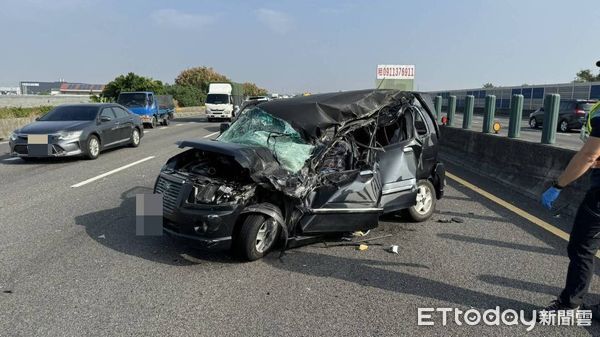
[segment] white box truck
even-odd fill
[[[205,104],[206,114],[209,122],[220,119],[224,119],[230,121],[243,102],[243,98],[244,94],[243,85],[239,83],[227,82],[214,82],[209,84],[208,91]]]

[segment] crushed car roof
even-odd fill
[[[318,138],[322,131],[334,126],[340,126],[349,121],[368,116],[387,106],[400,104],[403,99],[409,99],[415,96],[413,92],[394,90],[385,90],[369,89],[363,90],[318,94],[283,100],[275,100],[263,103],[258,106],[268,113],[286,121],[308,138]]]

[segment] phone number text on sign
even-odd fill
[[[415,73],[415,65],[377,65],[377,79],[414,79]]]

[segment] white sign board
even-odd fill
[[[377,79],[414,79],[415,73],[415,65],[377,65]]]

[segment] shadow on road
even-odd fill
[[[275,267],[286,271],[300,273],[320,277],[335,278],[343,281],[390,291],[450,302],[463,306],[487,309],[497,306],[506,309],[525,310],[530,311],[537,308],[529,303],[493,295],[460,287],[399,271],[393,271],[383,267],[395,266],[408,267],[414,267],[391,262],[346,258],[296,250],[288,252],[283,259],[266,259],[265,261]]]
[[[519,250],[529,252],[552,255],[557,256],[563,256],[564,254],[560,251],[554,248],[539,247],[527,245],[495,240],[473,237],[456,234],[445,233],[441,233],[437,236],[441,238],[471,243],[498,247],[505,248],[513,250]]]
[[[209,252],[201,251],[165,236],[136,236],[136,209],[135,194],[152,194],[152,189],[145,187],[135,187],[121,194],[121,203],[119,207],[99,211],[78,216],[75,219],[75,224],[84,226],[88,235],[98,243],[119,252],[160,263],[179,266],[194,265],[204,262],[230,263],[237,262],[232,256],[222,252]]]

